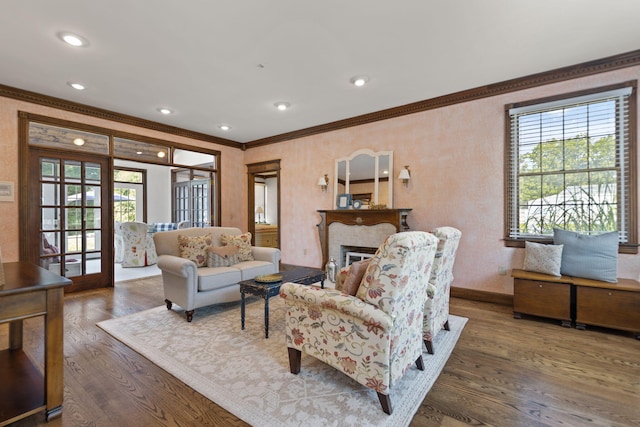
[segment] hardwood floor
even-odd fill
[[[413,419],[412,426],[640,426],[640,342],[627,333],[590,328],[584,331],[560,327],[558,322],[529,318],[518,320],[512,318],[511,307],[454,298],[451,302],[451,313],[470,318],[445,368]],[[18,422],[14,426],[241,426],[246,424],[205,398],[95,326],[96,322],[161,305],[163,300],[160,277],[117,284],[115,288],[70,294],[65,297],[65,391],[62,418],[46,423],[42,412]],[[25,320],[25,349],[39,361],[42,357],[42,319]],[[7,324],[0,326],[0,349],[8,345]],[[377,401],[371,407],[378,410]]]

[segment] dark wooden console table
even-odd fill
[[[63,398],[63,305],[64,287],[72,284],[71,280],[57,275],[31,263],[17,262],[3,264],[6,285],[0,286],[0,323],[9,323],[9,348],[0,352],[0,426],[4,426],[43,410],[48,421],[61,415]],[[34,316],[44,316],[44,377],[22,349],[23,333],[23,320]]]

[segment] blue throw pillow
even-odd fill
[[[554,245],[563,245],[561,269],[561,274],[613,283],[617,283],[618,245],[618,232],[611,232],[595,235],[586,235],[560,229],[554,229]]]

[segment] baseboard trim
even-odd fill
[[[467,288],[451,287],[450,292],[451,297],[473,300],[477,301],[494,303],[502,305],[511,306],[513,305],[513,295],[470,289]]]

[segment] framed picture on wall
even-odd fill
[[[340,209],[349,209],[351,205],[352,195],[350,194],[339,194],[337,197],[337,208]]]
[[[14,183],[12,182],[6,182],[2,181],[4,182],[0,182],[0,202],[13,202],[14,200]]]

